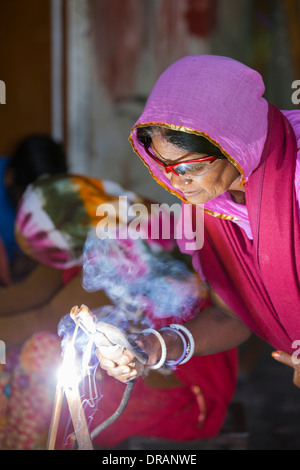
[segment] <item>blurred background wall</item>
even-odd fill
[[[300,78],[300,0],[0,0],[0,79],[6,83],[6,104],[0,104],[0,155],[7,155],[21,138],[31,133],[44,132],[63,142],[67,153],[71,171],[116,181],[144,195],[160,201],[169,201],[171,197],[153,181],[145,167],[133,153],[128,140],[130,129],[141,112],[152,86],[161,72],[170,64],[184,55],[205,53],[230,56],[256,69],[263,75],[266,86],[266,98],[282,109],[294,109],[300,106],[292,102],[292,83]]]
[[[0,5],[0,78],[6,85],[6,104],[0,106],[0,154],[9,154],[19,139],[31,132],[51,132],[51,126],[51,31],[50,0],[1,0]]]

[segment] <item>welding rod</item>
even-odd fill
[[[76,391],[74,388],[72,391],[66,388],[65,392],[73,425],[77,442],[78,448],[80,450],[94,450],[93,446],[89,432],[87,423],[80,396],[80,393],[78,387],[76,387]]]
[[[52,414],[50,428],[48,436],[47,446],[47,450],[55,450],[55,446],[58,429],[61,412],[62,407],[63,395],[64,394],[62,386],[58,384],[56,388],[55,398],[54,399],[53,412]]]

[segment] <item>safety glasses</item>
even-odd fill
[[[171,172],[179,176],[192,176],[202,171],[203,169],[203,165],[200,164],[203,162],[209,162],[210,165],[212,163],[218,158],[214,156],[209,156],[177,163],[169,165],[167,165],[158,159],[145,145],[145,150],[150,157],[159,165],[162,166],[166,173],[170,173]]]

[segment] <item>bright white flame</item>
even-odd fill
[[[76,366],[76,350],[72,341],[70,341],[65,348],[62,366],[60,368],[58,372],[58,384],[63,387],[71,390],[76,389],[81,379],[77,371]]]

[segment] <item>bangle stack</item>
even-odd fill
[[[177,324],[172,324],[158,330],[158,331],[150,328],[142,331],[143,334],[151,333],[155,335],[158,339],[161,345],[161,351],[162,349],[161,357],[158,363],[152,366],[147,366],[151,369],[158,369],[164,365],[170,367],[174,367],[185,363],[190,360],[194,353],[195,348],[195,344],[193,336],[187,328],[181,325]],[[183,352],[178,360],[166,360],[167,355],[167,351],[166,344],[162,336],[159,331],[164,331],[169,330],[175,332],[180,338],[182,342],[183,348]]]

